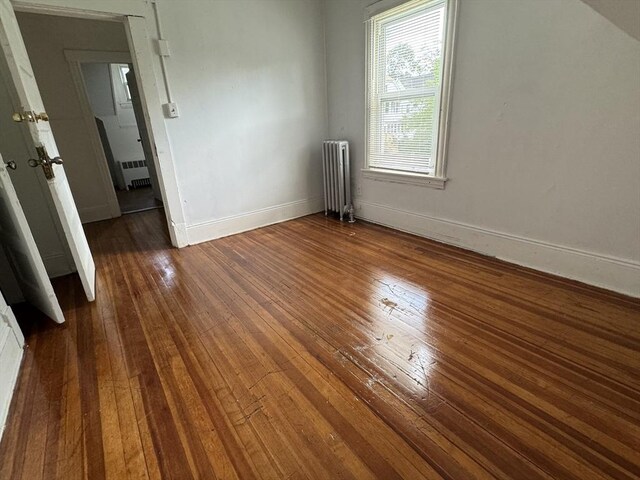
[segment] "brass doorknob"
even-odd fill
[[[50,158],[47,153],[45,146],[37,146],[36,150],[38,153],[38,159],[34,159],[32,158],[28,160],[28,165],[32,167],[42,166],[45,176],[49,180],[53,179],[55,176],[53,169],[53,164],[62,165],[63,161],[61,157],[57,156],[53,158]]]
[[[61,165],[63,164],[63,160],[61,157],[57,156],[56,157],[47,159],[34,159],[32,158],[28,160],[28,165],[31,167],[36,167],[45,164],[54,164]]]
[[[49,121],[48,113],[44,112],[38,113],[27,111],[23,112],[17,112],[12,114],[12,118],[14,122],[20,122],[27,121],[31,122],[44,121]]]

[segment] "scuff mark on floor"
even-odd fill
[[[393,301],[386,297],[380,300],[380,301],[385,307],[389,307],[392,311],[399,305],[397,303]]]
[[[274,374],[281,373],[284,371],[280,369],[276,370],[267,372],[264,374],[259,378],[253,384],[248,387],[249,392],[250,391],[258,384],[267,377]]]
[[[374,375],[369,378],[368,378],[366,382],[366,386],[369,388],[373,388],[373,386],[377,383],[379,383],[379,378],[375,375]]]
[[[383,334],[377,335],[375,336],[375,340],[380,341],[387,339],[386,340],[387,344],[394,336],[394,334],[387,334],[384,332],[381,333]]]

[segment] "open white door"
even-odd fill
[[[60,220],[79,275],[88,300],[92,302],[95,298],[95,266],[70,189],[46,114],[15,14],[10,0],[0,0],[0,42],[22,110],[15,121],[22,121],[29,132],[33,144],[29,146],[35,158],[29,164],[42,166],[53,200],[54,205]]]
[[[145,119],[136,77],[132,65],[130,65],[128,74],[126,74],[127,84],[130,90],[132,105],[142,147],[147,166],[150,176],[150,180],[154,196],[158,200],[162,202],[162,196],[159,187],[157,174],[151,145],[153,145],[148,132],[148,127]]]
[[[64,317],[41,257],[4,163],[0,154],[0,241],[14,269],[15,276],[19,283],[24,297],[27,301],[58,323],[64,323]]]
[[[24,337],[10,307],[6,303],[0,291],[0,364],[3,368],[0,368],[0,438],[2,437],[13,393],[16,383],[23,354],[24,346]]]

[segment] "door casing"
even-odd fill
[[[64,54],[68,63],[85,125],[90,138],[91,144],[95,157],[99,160],[97,173],[107,193],[109,209],[112,218],[120,216],[121,211],[111,177],[106,157],[98,131],[96,127],[94,117],[81,68],[81,63],[131,63],[131,56],[129,52],[116,52],[85,50],[65,50]]]

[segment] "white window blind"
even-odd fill
[[[438,123],[441,99],[442,63],[445,38],[445,0],[416,0],[372,17],[370,21],[370,37],[368,95],[368,167],[381,169],[435,175],[438,143]]]

